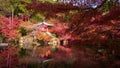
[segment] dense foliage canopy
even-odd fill
[[[120,67],[120,0],[3,0],[5,1],[0,0],[1,4],[0,5],[0,45],[1,49],[0,50],[0,67],[3,68],[19,68],[17,67],[28,68],[32,66],[34,67],[32,68],[44,68],[42,67],[49,68],[89,68],[93,67],[100,68],[113,68]],[[8,43],[8,47],[1,47],[1,45],[6,45],[2,43]]]

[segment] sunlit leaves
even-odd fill
[[[56,0],[37,0],[40,1],[45,2],[56,3],[58,1]]]
[[[28,13],[26,9],[25,10],[25,5],[23,4],[21,4],[21,0],[13,0],[15,1],[11,0],[3,0],[5,1],[0,1],[1,2],[0,6],[1,12],[0,13],[6,16],[11,16],[12,12],[12,10],[14,10],[14,14],[18,15],[20,13]]]
[[[9,40],[11,40],[16,38],[20,35],[19,34],[17,30],[19,28],[20,20],[17,19],[19,18],[14,18],[13,21],[10,19],[5,17],[1,17],[3,18],[0,18],[1,22],[0,21],[1,26],[0,31],[1,29],[0,33],[1,32],[3,36],[4,36]]]

